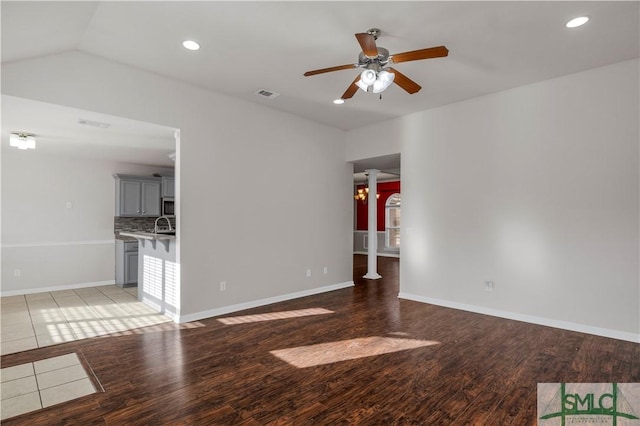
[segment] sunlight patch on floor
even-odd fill
[[[330,314],[335,312],[322,308],[311,308],[307,309],[276,312],[260,314],[240,316],[221,318],[217,320],[226,325],[242,324],[249,323],[285,319],[303,317],[308,316]]]
[[[296,367],[303,368],[368,357],[440,344],[440,342],[432,341],[396,338],[372,336],[306,346],[270,351],[271,354]]]
[[[174,324],[172,320],[153,309],[136,298],[138,289],[134,287],[123,289],[113,285],[101,286],[4,297],[0,298],[1,305],[0,316],[0,354],[3,355],[92,337],[128,335],[200,327],[205,326],[201,323]]]

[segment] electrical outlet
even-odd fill
[[[226,291],[226,281],[221,281],[220,284],[220,291]]]
[[[73,207],[73,203],[71,201],[67,201],[65,207],[66,205],[66,209],[72,209]]]
[[[326,274],[328,273],[328,268],[326,265],[323,270],[323,273]]]
[[[311,269],[307,269],[306,274],[307,277],[311,277],[312,272]]]
[[[21,269],[14,269],[14,277],[21,277]]]
[[[494,282],[492,281],[485,281],[484,283],[484,287],[485,291],[489,291],[489,292],[493,291],[494,286]]]

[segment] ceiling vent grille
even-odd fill
[[[109,123],[89,120],[81,118],[79,119],[78,120],[78,124],[83,125],[94,127],[96,127],[106,129],[110,127],[112,125]]]
[[[254,93],[258,96],[266,98],[272,99],[280,95],[279,93],[265,89],[261,89],[257,91]]]

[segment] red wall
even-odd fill
[[[388,198],[395,193],[400,193],[400,181],[393,182],[379,182],[377,185],[378,192],[381,196],[377,201],[377,231],[385,231],[385,204]],[[356,201],[356,230],[368,230],[368,203],[372,201],[373,199],[368,200],[366,205],[360,201]],[[365,185],[357,185],[358,189],[367,187]]]

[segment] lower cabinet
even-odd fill
[[[116,240],[116,257],[115,261],[116,267],[116,276],[115,280],[117,286],[124,287],[136,286],[138,282],[138,241],[130,241]]]

